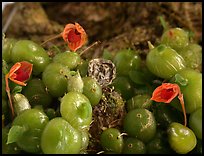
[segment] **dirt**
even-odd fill
[[[84,55],[85,58],[93,58],[100,57],[105,49],[115,54],[120,49],[129,47],[129,48],[137,50],[142,50],[144,54],[148,51],[147,40],[154,44],[158,42],[163,31],[163,28],[160,21],[160,17],[163,17],[169,27],[180,27],[190,31],[194,32],[194,40],[199,43],[202,43],[202,3],[200,2],[143,2],[58,2],[44,2],[40,3],[36,2],[17,2],[19,3],[10,4],[5,7],[3,14],[3,27],[9,15],[14,7],[19,6],[19,8],[15,14],[5,34],[7,37],[31,39],[39,43],[41,43],[51,37],[61,33],[64,27],[68,23],[78,22],[87,32],[89,41],[87,46],[92,44],[97,41],[101,41],[99,45],[94,47],[90,52]],[[45,48],[50,49],[48,48],[54,45],[64,47],[64,41],[61,39],[57,39],[45,45]]]

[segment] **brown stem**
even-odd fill
[[[6,86],[6,90],[9,100],[11,110],[12,114],[12,118],[13,120],[15,115],[13,106],[11,98],[9,85],[8,80],[8,74],[6,74],[5,78]]]
[[[88,47],[79,54],[81,56],[82,55],[91,48],[96,45],[100,43],[100,41],[98,41],[94,42],[91,46]]]
[[[49,41],[59,38],[62,36],[62,33],[59,34],[54,36],[43,42],[41,45],[42,46]]]
[[[184,124],[186,127],[187,123],[187,120],[185,107],[184,103],[183,94],[179,93],[179,96],[178,97],[180,101],[180,105],[181,104],[184,117]]]

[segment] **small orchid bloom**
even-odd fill
[[[158,102],[169,103],[177,96],[180,101],[181,107],[182,105],[182,109],[184,116],[184,124],[186,127],[187,123],[185,107],[184,103],[183,94],[181,94],[180,88],[177,84],[167,83],[163,83],[163,84],[155,89],[152,95],[151,100]]]
[[[32,72],[33,65],[31,63],[24,61],[20,62],[18,62],[12,66],[8,74],[8,78],[15,83],[20,85],[22,86],[26,86],[26,83],[25,82],[29,79]]]
[[[73,24],[67,24],[65,27],[63,33],[62,31],[62,36],[64,40],[64,41],[68,43],[68,47],[73,51],[75,52],[76,50],[80,48],[86,43],[87,39],[87,35],[84,29],[77,23]]]
[[[68,45],[69,49],[75,52],[84,45],[87,41],[87,35],[85,31],[82,26],[81,26],[77,23],[75,21],[75,24],[70,23],[66,25],[64,29],[61,33],[50,38],[42,43],[41,46],[42,46],[49,41],[62,37],[64,40],[64,41],[68,43]]]
[[[8,74],[6,74],[5,78],[6,86],[6,90],[9,100],[12,113],[13,118],[14,116],[14,111],[11,98],[9,85],[8,80],[9,79],[15,83],[22,86],[26,86],[26,83],[25,82],[29,79],[32,72],[33,64],[30,63],[25,61],[21,61],[23,62],[18,62],[12,66]]]

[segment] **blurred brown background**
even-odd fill
[[[163,29],[159,17],[162,16],[170,27],[180,27],[190,31],[194,32],[194,40],[199,43],[202,43],[202,2],[58,2],[60,3],[54,2],[17,2],[19,3],[10,4],[5,7],[2,15],[3,17],[2,21],[4,26],[13,8],[18,7],[18,11],[14,14],[6,32],[6,37],[21,38],[31,39],[37,42],[41,43],[52,36],[60,33],[66,24],[77,22],[84,28],[88,35],[89,40],[88,44],[94,43],[96,41],[102,41],[99,46],[94,47],[94,53],[88,53],[93,57],[100,56],[103,50],[106,49],[114,53],[119,49],[129,47],[133,49],[140,49],[144,51],[148,49],[147,42],[149,40],[154,44],[160,37],[163,31]],[[54,44],[59,46],[64,44],[63,39],[58,39],[49,44],[47,44],[45,48],[49,48],[50,45]]]

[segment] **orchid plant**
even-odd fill
[[[162,85],[158,86],[153,92],[151,99],[152,100],[157,102],[170,103],[174,98],[178,96],[179,101],[180,99],[180,104],[181,104],[184,117],[184,124],[186,127],[187,123],[186,112],[184,102],[183,95],[180,90],[180,88],[177,84],[167,83],[162,83]]]
[[[28,81],[31,75],[33,67],[33,64],[30,63],[26,61],[21,61],[23,62],[18,62],[13,65],[10,69],[10,70],[5,76],[6,87],[6,91],[8,96],[11,110],[12,114],[13,119],[15,115],[15,114],[10,93],[9,80],[21,86],[27,86],[26,81]]]

